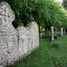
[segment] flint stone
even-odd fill
[[[34,21],[30,23],[30,28],[27,28],[23,26],[18,28],[17,31],[18,29],[19,41],[19,50],[20,56],[25,55],[23,54],[31,53],[34,49],[39,47],[39,35],[38,26],[36,22]],[[22,50],[22,48],[23,48],[23,49]]]
[[[3,15],[0,15],[0,64],[6,65],[8,63],[9,64],[16,60],[18,57],[18,45],[17,32],[14,28],[12,24],[12,22],[15,18],[15,14],[14,13],[11,9],[8,3],[4,2],[1,2],[0,5],[0,13]]]
[[[19,39],[19,51],[20,55],[19,53],[20,57],[21,57],[26,54],[28,53],[28,42],[27,29],[23,26],[21,27],[20,27],[16,30],[18,30],[18,33],[19,37],[18,35]]]
[[[24,56],[27,56],[29,54],[35,49],[39,47],[39,35],[38,26],[36,22],[34,21],[33,20],[30,24],[30,28],[24,27],[25,26],[19,27],[16,29],[13,27],[12,22],[13,22],[15,18],[15,14],[14,13],[11,9],[8,3],[4,2],[1,2],[0,5],[0,65],[4,65],[3,66],[7,65],[12,64],[16,61],[20,59]]]

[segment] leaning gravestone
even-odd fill
[[[3,65],[10,64],[15,61],[18,57],[18,46],[17,33],[13,26],[12,27],[12,22],[15,18],[15,15],[8,4],[5,2],[1,2],[0,5],[0,65],[3,64]]]

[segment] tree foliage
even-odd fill
[[[19,25],[20,24],[22,24],[23,23],[26,27],[26,23],[27,24],[33,20],[35,20],[38,24],[40,28],[40,26],[47,27],[48,29],[52,26],[59,27],[61,27],[61,26],[66,28],[66,26],[67,22],[66,24],[67,19],[66,21],[67,15],[66,17],[67,11],[65,11],[63,7],[58,3],[53,0],[4,0],[6,1],[10,4],[15,13],[16,16],[15,23]],[[18,21],[21,20],[21,22]]]

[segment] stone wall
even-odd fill
[[[8,65],[11,64],[12,64],[16,61],[20,59],[18,58],[21,58],[27,55],[32,52],[35,48],[38,48],[39,44],[39,32],[38,34],[39,30],[38,32],[38,26],[36,22],[34,21],[30,23],[30,28],[27,28],[23,26],[21,27],[19,27],[16,29],[13,27],[12,22],[15,18],[15,14],[14,13],[11,9],[8,3],[4,2],[1,2],[0,5],[0,65],[4,65],[4,66],[8,64]]]

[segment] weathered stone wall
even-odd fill
[[[16,61],[20,59],[18,58],[23,58],[21,57],[25,56],[30,53],[36,48],[38,48],[39,44],[39,40],[38,25],[37,26],[36,22],[34,22],[34,21],[30,23],[30,28],[27,28],[23,26],[16,29],[13,27],[12,22],[15,18],[15,14],[14,13],[11,9],[8,3],[4,2],[1,2],[0,5],[0,65],[3,65],[12,64]]]

